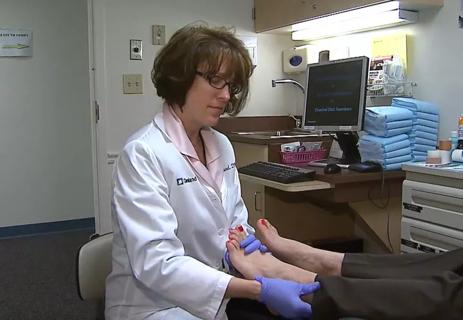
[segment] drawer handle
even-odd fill
[[[261,199],[261,192],[254,192],[254,210],[257,211],[262,211],[262,209],[260,206],[258,209],[258,203],[259,203],[262,202],[257,200],[258,194],[260,199]]]

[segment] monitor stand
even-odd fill
[[[358,142],[358,136],[356,132],[336,132],[336,139],[335,139],[338,143],[340,147],[343,152],[343,157],[341,160],[341,164],[350,164],[357,163],[361,162],[361,159],[357,144]]]
[[[336,132],[336,138],[331,133],[330,136],[337,141],[343,153],[342,159],[335,158],[331,158],[313,161],[307,164],[310,166],[320,167],[324,167],[331,163],[336,164],[342,168],[348,169],[350,164],[359,163],[361,162],[361,157],[357,145],[358,140],[358,136],[356,132]]]

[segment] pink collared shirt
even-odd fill
[[[210,128],[205,128],[200,131],[204,144],[206,160],[206,166],[201,162],[190,140],[187,135],[183,125],[181,121],[169,105],[164,104],[163,109],[163,118],[166,132],[169,137],[178,150],[182,153],[202,181],[205,186],[213,189],[221,200],[221,194],[220,187],[222,183],[223,175],[223,168],[221,167],[219,159],[221,155],[220,154],[216,137],[214,132]]]

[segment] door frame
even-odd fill
[[[88,27],[89,61],[90,95],[91,117],[92,143],[92,149],[93,153],[92,157],[94,196],[95,230],[95,234],[103,234],[112,231],[110,209],[110,199],[111,171],[106,150],[106,141],[105,128],[107,116],[107,79],[105,69],[106,64],[105,51],[105,0],[87,0],[88,12]]]

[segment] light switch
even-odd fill
[[[165,45],[165,25],[153,25],[152,27],[152,31],[153,45]]]
[[[142,94],[143,92],[143,81],[142,74],[124,74],[123,77],[123,93],[126,94]]]

